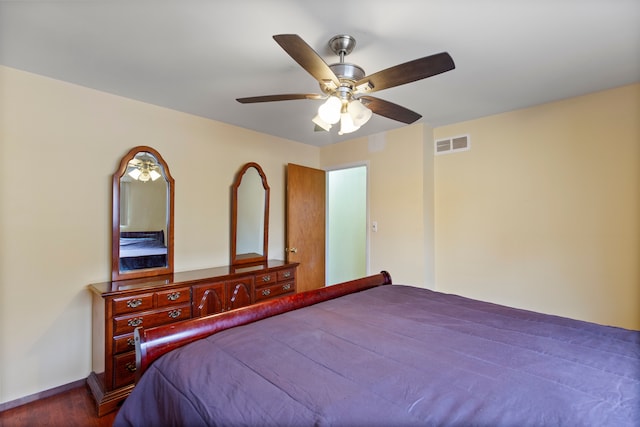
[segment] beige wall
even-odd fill
[[[640,329],[640,84],[434,129],[436,139],[468,133],[471,137],[471,151],[435,156],[435,243],[437,289],[524,308],[607,324]]]
[[[389,271],[395,283],[413,284],[419,286],[425,286],[425,243],[423,193],[423,161],[424,137],[422,125],[414,125],[366,138],[360,138],[324,147],[321,151],[321,166],[326,169],[361,162],[368,162],[369,212],[370,221],[378,221],[378,232],[372,233],[369,226],[370,258],[370,273],[376,273],[382,270]]]
[[[149,145],[158,150],[168,164],[175,181],[175,269],[179,271],[227,264],[229,259],[229,211],[230,187],[236,172],[245,162],[256,161],[264,168],[271,190],[270,257],[281,258],[284,253],[284,187],[285,165],[291,162],[313,167],[319,167],[319,148],[281,139],[0,66],[0,404],[86,377],[91,372],[91,299],[86,287],[89,283],[107,281],[110,277],[110,229],[111,177],[123,155],[134,146]]]

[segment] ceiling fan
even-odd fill
[[[329,65],[300,37],[294,34],[283,34],[273,36],[275,40],[295,61],[318,81],[322,94],[284,94],[237,98],[241,104],[304,99],[327,100],[318,108],[318,114],[313,119],[317,130],[329,130],[333,124],[340,122],[340,134],[353,132],[369,120],[373,113],[408,124],[420,119],[421,115],[404,107],[382,99],[370,96],[368,94],[430,77],[454,69],[455,65],[447,51],[421,58],[391,67],[367,76],[363,69],[357,65],[344,62],[344,58],[354,50],[356,40],[350,35],[335,35],[329,42],[329,47],[340,58],[340,62]]]

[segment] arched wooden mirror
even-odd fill
[[[156,276],[173,272],[174,181],[170,174],[168,166],[159,153],[151,147],[139,146],[130,150],[122,159],[118,168],[113,176],[112,235],[112,280],[118,280]]]
[[[269,214],[269,188],[266,177],[261,167],[256,163],[247,163],[238,173],[232,188],[231,248],[231,266],[263,263],[267,261]]]

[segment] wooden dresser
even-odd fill
[[[133,331],[138,327],[149,328],[191,318],[223,312],[296,292],[296,269],[298,264],[270,259],[266,264],[236,267],[227,266],[200,270],[188,271],[150,278],[107,282],[89,285],[93,298],[93,370],[87,381],[97,404],[99,416],[115,410],[133,389],[136,368],[133,338]]]

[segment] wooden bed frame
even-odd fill
[[[163,326],[146,329],[139,327],[134,332],[136,355],[136,382],[155,359],[174,349],[223,330],[257,321],[266,318],[374,287],[392,284],[392,280],[389,272],[383,271],[378,274],[339,284],[271,300],[234,310],[213,315],[191,319]]]

